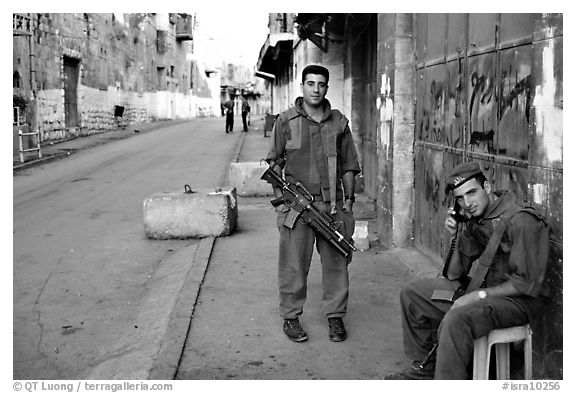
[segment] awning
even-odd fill
[[[293,33],[282,33],[270,35],[270,33],[261,49],[257,65],[257,70],[267,74],[276,75],[281,68],[289,63],[291,52],[292,54],[293,37]]]

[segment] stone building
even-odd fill
[[[44,14],[14,14],[13,65],[14,108],[20,119],[24,119],[31,130],[38,130],[42,141],[54,141],[111,130],[130,124],[167,119],[191,118],[201,115],[216,115],[219,111],[219,74],[202,71],[192,59],[194,16],[189,14],[140,14],[50,13]]]
[[[381,244],[386,247],[416,246],[440,265],[449,248],[449,239],[443,228],[446,209],[454,202],[442,191],[447,175],[454,166],[464,161],[478,160],[495,188],[509,188],[547,217],[553,236],[549,280],[553,289],[553,302],[535,327],[535,377],[562,379],[563,228],[563,15],[559,14],[288,14],[273,13],[269,20],[270,33],[260,52],[257,75],[273,82],[272,110],[275,114],[290,107],[300,92],[301,69],[309,63],[320,63],[330,70],[328,99],[348,117],[362,165],[362,173],[357,179],[358,186],[375,203],[377,214],[377,232]]]

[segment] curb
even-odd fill
[[[237,163],[241,154],[245,141],[247,132],[242,132],[241,130],[242,135],[240,140],[237,144],[235,152],[233,156],[233,160],[232,161],[233,163]]]
[[[67,151],[65,152],[59,153],[38,159],[33,160],[19,164],[13,166],[13,172],[16,172],[22,170],[39,165],[50,162],[55,161],[67,157],[72,154],[72,151]]]
[[[175,378],[185,346],[186,340],[200,291],[208,266],[213,247],[215,242],[215,238],[211,237],[201,240],[192,266],[187,275],[175,306],[172,313],[165,337],[159,350],[148,378],[154,380],[171,380]]]
[[[179,120],[164,120],[155,122],[141,123],[134,124],[127,128],[108,131],[82,136],[78,136],[54,142],[54,144],[50,146],[48,150],[51,150],[56,145],[68,142],[77,142],[85,145],[89,148],[94,146],[85,140],[91,137],[100,137],[107,134],[117,132],[125,132],[121,137],[104,142],[106,143],[115,140],[127,139],[137,134],[157,130],[190,121],[194,119],[181,119]],[[61,149],[66,150],[59,153],[53,153],[42,158],[35,159],[19,164],[13,165],[13,172],[25,169],[46,163],[64,158],[72,154],[74,151],[82,149],[83,147],[78,148],[80,149]]]
[[[245,141],[247,133],[241,132],[242,135],[236,143],[234,153],[230,159],[230,163],[237,163],[241,154]],[[218,183],[219,187],[225,187],[229,182],[229,167],[221,176]]]
[[[179,363],[194,307],[189,304],[195,305],[201,284],[204,278],[215,239],[210,237],[185,247],[162,261],[149,284],[150,289],[139,307],[140,311],[132,322],[133,328],[124,331],[117,342],[108,350],[102,353],[103,361],[90,370],[85,379],[95,380],[106,379],[140,380],[158,378],[172,379]]]

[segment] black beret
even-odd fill
[[[455,167],[449,175],[447,181],[445,189],[446,192],[453,190],[461,185],[467,181],[483,173],[480,168],[479,164],[473,161],[461,164]]]

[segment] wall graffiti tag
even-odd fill
[[[437,143],[443,140],[445,125],[444,117],[445,115],[445,110],[446,90],[442,81],[432,79],[429,86],[429,108],[424,107],[422,110],[422,115],[419,130],[419,139],[422,140]]]
[[[529,104],[531,95],[531,91],[530,87],[532,80],[531,75],[527,76],[520,81],[516,83],[514,87],[504,97],[506,73],[503,73],[501,81],[499,104],[498,119],[500,121],[507,110],[513,107],[514,103],[517,103],[520,96],[525,95],[526,97],[524,111],[527,123],[529,124],[530,118],[530,108]]]
[[[469,143],[471,151],[477,151],[494,154],[494,138],[495,134],[493,118],[493,103],[495,86],[492,78],[475,70],[470,76],[470,83],[471,89],[469,106],[470,128],[470,138]]]

